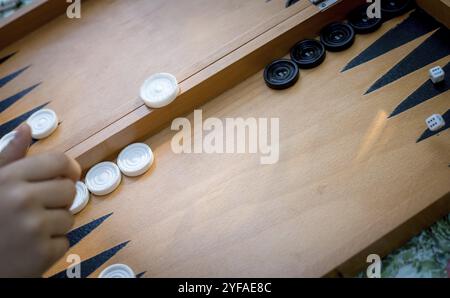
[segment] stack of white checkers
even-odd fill
[[[106,279],[113,278],[136,278],[136,276],[134,272],[129,266],[122,264],[115,264],[110,266],[105,269],[100,273],[99,278],[108,278]]]
[[[74,214],[78,213],[85,208],[89,200],[89,192],[97,196],[104,196],[109,194],[116,190],[120,184],[122,179],[122,174],[129,177],[136,177],[145,174],[151,167],[154,161],[154,156],[152,150],[147,144],[140,143],[136,143],[130,145],[121,151],[117,159],[117,164],[112,162],[101,162],[90,169],[86,175],[85,179],[85,183],[81,182],[77,182],[77,188],[76,197],[70,210]]]
[[[72,214],[76,214],[80,212],[85,208],[88,203],[90,198],[90,194],[86,186],[83,182],[79,181],[76,184],[76,195],[73,202],[71,208],[70,206],[70,211]]]
[[[108,195],[117,189],[121,182],[122,178],[122,174],[129,177],[134,177],[142,175],[148,171],[154,162],[154,156],[152,150],[148,145],[141,143],[137,143],[128,146],[121,151],[117,159],[117,164],[110,162],[103,162],[96,165],[89,170],[85,178],[85,184],[81,182],[77,182],[77,194],[72,207],[71,211],[75,214],[81,211],[87,204],[89,200],[89,192],[95,195],[100,196]],[[180,88],[176,78],[172,75],[168,73],[157,73],[148,78],[141,87],[140,92],[140,96],[146,105],[151,108],[161,108],[168,105],[176,99],[180,92]]]

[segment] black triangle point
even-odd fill
[[[81,271],[80,278],[86,278],[99,268],[110,259],[126,246],[131,241],[126,241],[99,254],[87,260],[81,262],[80,267]],[[62,279],[67,278],[67,272],[68,271],[64,270],[50,277],[52,278],[58,278]]]
[[[0,88],[1,88],[6,85],[6,84],[14,79],[30,67],[32,65],[30,65],[16,71],[13,73],[6,76],[7,77],[0,78]]]
[[[286,3],[286,8],[289,7],[294,4],[298,2],[300,0],[287,0]]]

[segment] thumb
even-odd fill
[[[0,142],[0,167],[1,167],[25,157],[32,140],[31,135],[31,129],[27,124],[23,124],[14,131],[8,135],[10,136],[1,140],[5,143]]]

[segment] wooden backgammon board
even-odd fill
[[[0,132],[2,137],[40,108],[50,108],[58,114],[60,125],[52,136],[34,143],[29,150],[31,155],[54,150],[63,151],[78,160],[85,171],[103,160],[114,161],[119,151],[133,142],[144,142],[152,148],[155,160],[149,172],[137,178],[123,177],[118,190],[106,196],[92,196],[86,208],[76,216],[76,226],[68,236],[72,246],[68,254],[78,254],[82,260],[82,277],[95,277],[110,264],[125,263],[142,277],[294,277],[351,276],[364,269],[368,254],[385,255],[450,211],[450,141],[448,127],[450,120],[449,78],[436,86],[429,81],[428,69],[439,64],[450,75],[449,2],[444,0],[421,1],[398,15],[391,15],[374,33],[356,34],[354,44],[343,52],[327,51],[325,60],[317,67],[300,70],[299,80],[287,90],[273,90],[264,83],[264,67],[278,58],[290,59],[289,50],[298,42],[307,38],[318,39],[321,29],[331,22],[346,20],[351,12],[366,1],[342,0],[325,7],[305,0],[287,2],[279,0],[221,0],[83,1],[81,19],[70,19],[65,15],[66,1],[35,1],[35,3],[0,23],[1,46],[0,85]],[[261,164],[259,154],[176,154],[170,146],[174,135],[171,124],[176,117],[186,117],[193,122],[195,109],[201,110],[203,119],[252,118],[279,119],[279,161],[268,165]],[[149,109],[140,99],[139,88],[148,76],[161,72],[173,74],[179,83],[180,93],[174,102],[160,109]],[[441,114],[448,124],[438,132],[429,131],[424,120],[432,114]],[[45,275],[64,278],[67,264],[65,257]]]

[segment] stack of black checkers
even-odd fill
[[[312,39],[309,39],[298,42],[291,50],[290,55],[292,60],[301,68],[306,69],[310,69],[318,66],[325,60],[326,54],[325,48],[323,44],[316,40]]]
[[[355,40],[355,34],[367,34],[378,30],[382,25],[383,21],[402,15],[413,7],[414,0],[381,0],[381,13],[377,13],[376,4],[366,4],[359,7],[352,11],[348,16],[348,21],[344,22],[333,22],[324,27],[320,33],[320,41],[313,39],[306,39],[301,41],[294,45],[290,52],[290,59],[285,59],[275,60],[266,67],[264,73],[264,78],[268,87],[278,90],[286,89],[292,86],[298,81],[300,74],[299,69],[309,69],[314,68],[323,63],[326,57],[326,50],[332,52],[338,52],[343,51],[351,47]]]
[[[349,25],[353,28],[356,33],[360,34],[364,34],[373,32],[377,30],[381,27],[382,23],[382,18],[371,18],[367,15],[367,11],[370,7],[368,5],[364,5],[357,8],[348,15],[348,21]]]

